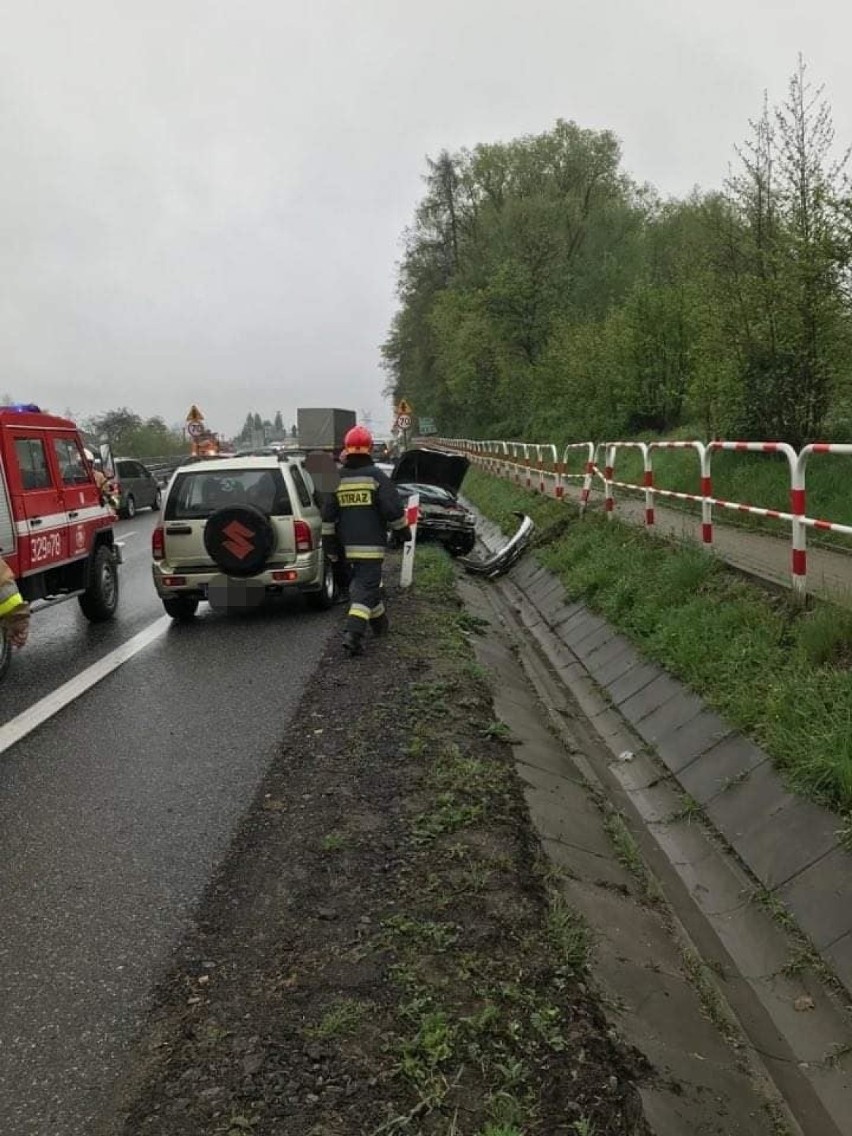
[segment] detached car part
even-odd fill
[[[530,543],[535,527],[533,520],[527,515],[520,512],[513,513],[520,521],[517,531],[504,547],[485,560],[473,559],[469,557],[462,557],[459,561],[468,573],[490,579],[505,575],[518,560]]]

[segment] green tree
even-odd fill
[[[106,438],[114,450],[124,452],[127,440],[143,426],[143,420],[139,415],[124,407],[90,418],[87,424],[88,431],[100,438]]]
[[[837,378],[849,357],[849,312],[845,284],[848,275],[849,247],[844,221],[844,205],[849,196],[844,172],[847,154],[835,161],[833,120],[821,88],[811,86],[801,58],[783,103],[772,111],[767,103],[760,118],[751,124],[752,136],[739,152],[740,170],[728,181],[727,196],[731,212],[719,260],[726,286],[720,294],[739,353],[742,388],[742,428],[748,437],[782,437],[797,446],[815,437],[822,427]]]

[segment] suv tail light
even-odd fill
[[[152,537],[152,556],[155,561],[159,561],[163,560],[165,556],[164,537],[164,530],[163,526],[158,526],[153,530]]]
[[[313,550],[313,538],[310,526],[305,520],[296,520],[294,523],[294,530],[296,549],[297,552],[307,552]]]

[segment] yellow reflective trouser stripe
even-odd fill
[[[345,550],[347,558],[353,559],[360,558],[384,558],[386,551],[386,547],[379,545],[346,545]]]
[[[334,535],[336,527],[334,522],[322,522],[321,534],[324,536]]]
[[[23,597],[16,591],[7,599],[0,601],[0,618],[9,614],[24,603]]]
[[[352,616],[366,620],[370,620],[370,609],[365,605],[357,603],[351,604],[348,612],[349,616]]]
[[[408,523],[406,517],[404,516],[396,520],[390,522],[389,526],[393,531],[407,527]]]
[[[370,618],[374,619],[379,617],[385,613],[385,606],[383,602],[382,602],[370,610]]]

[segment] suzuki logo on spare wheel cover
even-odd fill
[[[235,520],[222,529],[223,533],[228,539],[223,542],[223,547],[238,559],[243,560],[255,549],[254,532],[243,525],[239,521]]]
[[[204,546],[213,561],[224,573],[246,578],[261,571],[276,544],[275,531],[268,517],[261,511],[249,504],[225,507],[213,513],[208,520],[204,532]]]

